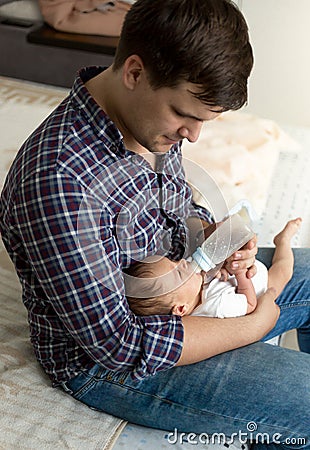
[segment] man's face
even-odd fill
[[[184,82],[180,84],[175,88],[168,88],[166,87],[155,90],[151,87],[145,72],[139,77],[141,78],[139,83],[129,96],[129,102],[126,114],[123,114],[123,125],[127,131],[139,145],[152,152],[167,152],[172,145],[185,138],[194,143],[198,138],[204,121],[212,120],[221,113],[212,111],[191,93],[197,91],[197,86],[190,83]]]

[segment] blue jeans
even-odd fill
[[[310,410],[310,356],[305,351],[309,352],[309,314],[310,280],[309,273],[310,249],[296,249],[295,254],[295,265],[294,276],[278,300],[282,310],[276,327],[264,339],[270,338],[290,329],[299,328],[298,335],[301,352],[291,350],[259,342],[216,356],[195,364],[173,368],[141,381],[133,381],[129,372],[112,372],[97,365],[87,372],[83,372],[65,384],[64,389],[89,406],[137,424],[172,431],[176,429],[180,432],[199,434],[204,437],[224,433],[229,439],[235,437],[242,442],[247,439],[256,450],[266,448],[310,448],[309,438]],[[272,256],[272,249],[262,249],[257,257],[268,266]]]

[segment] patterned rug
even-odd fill
[[[36,127],[58,104],[67,94],[67,90],[63,89],[48,87],[36,84],[0,77],[0,119],[1,127],[0,158],[1,162],[0,171],[0,189],[2,186],[5,175],[18,149],[24,141]]]

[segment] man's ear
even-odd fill
[[[188,304],[183,304],[185,305],[174,305],[172,308],[172,314],[177,315],[182,317],[188,313],[189,308]]]
[[[126,60],[123,67],[123,80],[124,84],[128,89],[133,90],[140,81],[144,71],[144,65],[142,59],[137,55],[130,55]]]

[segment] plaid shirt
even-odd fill
[[[184,180],[179,144],[174,146],[158,160],[157,171],[153,170],[143,157],[126,149],[119,131],[90,95],[83,83],[100,72],[102,68],[83,69],[75,81],[71,93],[43,123],[31,135],[20,150],[10,170],[1,197],[0,224],[3,241],[15,265],[23,290],[23,301],[28,311],[31,340],[38,360],[55,385],[67,380],[95,363],[112,370],[129,371],[133,378],[140,379],[171,367],[176,363],[182,350],[183,330],[181,319],[177,315],[138,317],[129,310],[124,291],[123,269],[152,254],[161,253],[177,260],[186,253],[187,228],[186,217],[197,216],[211,222],[208,212],[192,204],[191,190]]]

